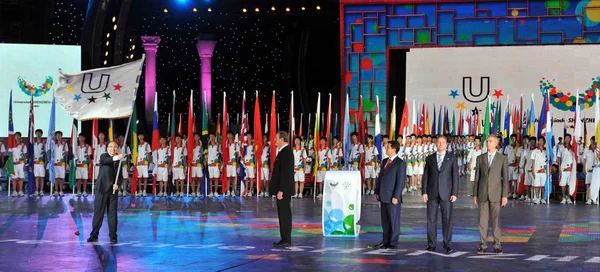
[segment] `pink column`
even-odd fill
[[[152,127],[153,118],[154,102],[156,90],[156,54],[160,40],[160,36],[141,36],[146,56],[145,65],[145,119],[150,128]]]
[[[196,45],[198,53],[200,57],[201,61],[201,85],[202,95],[206,92],[206,98],[207,112],[210,117],[211,115],[211,94],[212,90],[211,73],[211,59],[214,49],[216,42],[211,40],[198,40]]]

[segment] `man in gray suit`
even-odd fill
[[[451,243],[452,241],[452,208],[453,204],[457,199],[459,178],[458,171],[457,157],[452,153],[446,151],[447,144],[447,140],[445,136],[441,136],[437,138],[437,152],[427,157],[424,168],[422,193],[423,201],[427,203],[427,231],[428,245],[426,250],[431,251],[435,251],[437,239],[437,224],[438,208],[441,206],[443,238],[443,243],[446,254],[452,253]]]
[[[491,220],[494,244],[493,246],[495,254],[502,254],[500,239],[501,233],[499,220],[500,206],[504,207],[507,203],[508,199],[509,184],[508,167],[508,161],[506,156],[498,152],[498,148],[500,140],[496,135],[490,135],[486,140],[487,152],[477,157],[474,184],[474,204],[479,207],[479,218],[480,246],[477,251],[478,254],[482,254],[487,250],[488,224]]]

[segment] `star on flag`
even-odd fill
[[[97,97],[96,99],[93,95],[89,98],[87,98],[90,104],[91,103],[96,103],[96,101]]]
[[[73,85],[68,85],[66,88],[67,91],[72,92],[74,88],[73,89]]]
[[[82,99],[82,96],[79,94],[78,94],[74,95],[73,101],[74,100],[78,102]]]
[[[106,102],[108,99],[111,99],[111,95],[110,94],[105,92],[103,98],[105,98]]]
[[[121,91],[122,86],[118,83],[115,85],[113,85],[115,91],[116,90]]]
[[[476,107],[472,110],[472,114],[474,115],[478,115],[478,114],[480,110]]]

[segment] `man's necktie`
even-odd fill
[[[494,156],[490,154],[489,156],[488,154],[488,159],[489,167],[491,167]]]
[[[389,158],[384,168],[385,171],[391,163],[392,160],[390,159]]]
[[[443,156],[440,154],[438,154],[437,158],[437,162],[438,170],[440,170],[443,162]]]

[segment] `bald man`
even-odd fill
[[[100,166],[97,180],[95,186],[96,186],[94,203],[93,228],[87,241],[90,242],[97,242],[100,228],[101,228],[105,212],[107,210],[109,229],[110,243],[117,243],[117,208],[118,198],[116,193],[122,182],[122,176],[118,171],[120,168],[120,163],[124,156],[118,153],[119,148],[116,142],[110,142],[107,148],[107,153],[102,154],[100,158]]]
[[[488,225],[490,221],[492,225],[494,253],[498,254],[502,254],[500,239],[501,233],[499,219],[500,206],[504,207],[507,203],[508,199],[509,187],[510,178],[508,174],[508,160],[506,156],[498,152],[500,140],[496,135],[490,135],[486,140],[487,151],[478,157],[476,163],[474,186],[473,192],[474,198],[474,203],[479,209],[479,218],[480,246],[477,251],[478,254],[484,254],[487,249],[488,231]]]

